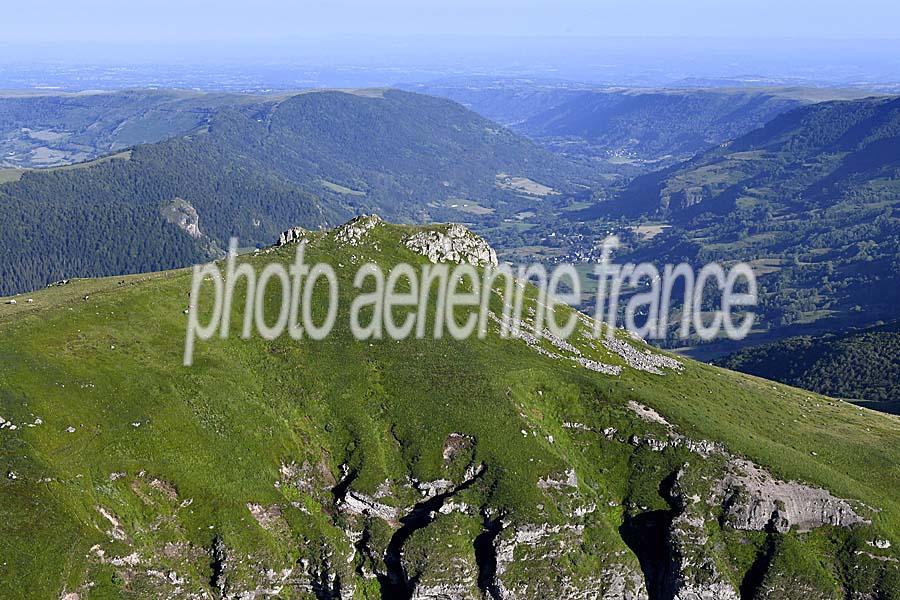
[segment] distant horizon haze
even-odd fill
[[[900,3],[887,0],[743,0],[686,0],[676,3],[665,0],[649,0],[628,3],[610,0],[460,0],[449,2],[423,2],[415,0],[381,0],[373,3],[362,0],[256,0],[253,4],[240,0],[158,0],[148,3],[123,3],[112,0],[82,0],[78,2],[49,0],[39,3],[20,3],[0,21],[0,40],[10,43],[64,41],[173,43],[188,40],[228,43],[255,42],[324,35],[423,35],[540,36],[709,37],[727,39],[897,39],[896,23],[900,21]]]
[[[678,4],[662,0],[627,3],[608,0],[457,0],[443,3],[406,0],[257,1],[252,4],[235,0],[168,0],[128,4],[106,0],[83,0],[77,3],[48,0],[42,3],[20,3],[0,20],[0,89],[58,87],[66,90],[151,85],[213,89],[252,89],[337,86],[384,86],[474,76],[529,77],[609,85],[665,86],[689,79],[761,78],[787,84],[861,87],[900,83],[900,3],[886,0],[734,0],[686,0]],[[219,86],[203,69],[212,66],[225,82]]]

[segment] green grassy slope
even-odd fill
[[[687,468],[696,485],[710,485],[721,465],[715,457],[705,461],[681,447],[655,452],[628,442],[630,436],[663,435],[660,425],[640,419],[626,406],[630,400],[655,409],[685,436],[721,442],[780,476],[826,487],[836,495],[870,505],[873,525],[776,534],[737,531],[709,520],[710,550],[726,578],[738,588],[773,543],[770,584],[786,598],[799,598],[804,586],[784,589],[776,577],[798,577],[834,594],[842,590],[882,589],[880,598],[890,598],[900,529],[900,421],[818,395],[686,360],[683,370],[656,375],[625,367],[620,376],[603,375],[535,352],[520,340],[501,340],[493,329],[485,340],[353,341],[346,326],[352,275],[367,256],[382,264],[425,261],[399,243],[410,228],[382,225],[359,248],[339,245],[330,234],[311,234],[307,263],[323,260],[341,266],[341,307],[335,332],[325,341],[215,339],[198,345],[193,368],[181,367],[190,275],[186,270],[73,282],[32,294],[33,302],[0,305],[0,414],[19,428],[0,432],[0,597],[50,598],[74,590],[91,597],[145,597],[212,592],[223,572],[232,592],[267,584],[266,570],[294,569],[293,582],[305,563],[354,584],[355,597],[379,598],[379,581],[359,575],[383,567],[380,556],[393,530],[380,519],[348,516],[334,502],[344,472],[351,489],[372,495],[388,480],[387,504],[406,506],[420,495],[403,482],[461,478],[462,466],[484,464],[485,472],[457,496],[475,511],[442,515],[408,541],[405,561],[429,574],[429,564],[474,561],[471,540],[486,518],[501,515],[509,528],[530,523],[566,524],[579,501],[596,505],[584,519],[584,533],[559,563],[529,562],[521,553],[504,576],[507,586],[524,581],[545,598],[562,572],[583,579],[616,561],[637,569],[637,559],[619,531],[627,520],[669,508],[659,488],[676,471]],[[560,496],[537,482],[571,468],[578,474],[577,493]],[[469,435],[475,443],[462,463],[441,459],[450,433]],[[624,367],[623,359],[580,338],[575,342],[586,357]],[[293,261],[292,246],[245,259],[259,266],[271,260]],[[373,552],[356,552],[344,532],[358,531]],[[253,517],[248,504],[279,508],[268,520]],[[566,422],[580,422],[596,432],[615,427],[615,437],[563,427]],[[866,544],[876,537],[892,540],[894,549],[883,553]],[[316,483],[290,485],[292,464]],[[280,595],[305,598],[302,588],[286,583]],[[227,546],[227,567],[217,566],[215,547]]]

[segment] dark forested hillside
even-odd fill
[[[900,98],[872,98],[856,101],[823,103],[800,108],[780,116],[761,128],[687,162],[656,173],[637,178],[620,196],[616,209],[628,214],[656,212],[686,219],[705,211],[724,213],[750,205],[787,205],[794,211],[826,207],[846,198],[866,199],[889,194],[893,197],[900,168]]]
[[[795,328],[812,326],[819,332],[857,327],[896,319],[900,294],[900,98],[875,98],[848,102],[830,102],[804,107],[776,118],[767,126],[682,164],[635,180],[616,200],[573,214],[573,219],[637,217],[642,214],[669,225],[660,236],[634,243],[635,257],[665,262],[687,260],[693,263],[748,261],[757,270],[761,286],[760,328],[786,335],[799,335]]]
[[[45,171],[25,171],[18,180],[0,185],[0,295],[31,289],[61,278],[152,270],[186,264],[218,252],[234,234],[247,246],[271,243],[280,231],[294,224],[316,229],[360,212],[376,212],[403,221],[441,219],[454,206],[468,202],[483,214],[537,205],[565,194],[576,182],[590,183],[591,172],[544,150],[451,101],[402,92],[324,92],[306,93],[264,104],[219,110],[204,126],[186,135],[143,146],[102,160]],[[176,225],[186,219],[200,233]]]
[[[809,336],[792,338],[743,350],[719,360],[719,364],[725,367],[837,397],[889,402],[900,400],[900,321],[890,324],[846,333],[813,337]]]
[[[351,207],[383,212],[406,219],[428,220],[448,200],[473,200],[486,209],[497,208],[499,204],[560,195],[578,184],[591,184],[595,179],[591,171],[543,150],[531,142],[448,100],[390,90],[381,95],[369,97],[343,93],[315,93],[299,95],[279,104],[258,119],[259,128],[230,130],[227,135],[236,143],[241,135],[251,157],[295,182],[311,184],[319,191],[323,180],[336,185],[325,186]],[[543,185],[537,188],[506,182],[500,175],[529,178]]]

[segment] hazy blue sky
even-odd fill
[[[7,0],[17,5],[0,19],[0,87],[62,86],[73,89],[155,85],[204,88],[227,81],[234,89],[383,85],[434,80],[456,75],[520,76],[619,85],[666,85],[686,80],[758,77],[785,83],[839,85],[900,84],[900,0],[246,0]],[[87,66],[110,71],[65,70]]]
[[[16,8],[7,7],[0,22],[0,43],[23,44],[68,41],[173,43],[190,39],[197,41],[240,42],[279,41],[313,36],[361,33],[390,36],[419,34],[630,36],[706,36],[735,38],[899,38],[900,4],[897,0],[461,0],[250,0],[44,0],[14,2]]]

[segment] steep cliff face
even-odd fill
[[[0,596],[183,598],[425,599],[778,600],[893,600],[900,589],[899,524],[895,490],[900,422],[835,401],[667,355],[619,331],[612,339],[592,337],[593,321],[579,314],[577,332],[566,340],[533,329],[537,295],[528,288],[519,339],[500,337],[501,299],[491,299],[487,336],[470,340],[354,340],[340,325],[327,341],[211,339],[199,350],[194,367],[181,367],[174,349],[183,341],[183,304],[191,273],[166,273],[108,281],[74,281],[34,294],[34,304],[0,305],[0,352],[0,443],[5,461],[0,488]],[[363,216],[334,231],[285,231],[279,243],[307,242],[307,261],[328,260],[339,273],[343,323],[356,266],[373,259],[380,265],[437,261],[491,264],[494,258],[486,243],[457,225],[416,231]],[[278,246],[239,258],[256,267],[294,259],[294,248]]]
[[[705,443],[689,443],[663,420],[670,436],[660,436],[661,444],[637,446],[639,452],[662,455],[678,447],[677,457],[688,459],[656,485],[668,508],[654,511],[645,506],[630,506],[619,529],[628,550],[610,547],[596,555],[585,542],[615,523],[605,523],[596,495],[574,469],[549,474],[534,484],[546,494],[535,508],[538,519],[499,513],[491,506],[481,506],[472,492],[491,467],[470,462],[476,451],[474,439],[453,432],[444,443],[445,478],[432,481],[383,481],[372,495],[352,489],[356,475],[345,466],[341,480],[331,488],[334,510],[343,517],[345,542],[323,550],[327,559],[292,571],[285,581],[305,577],[318,598],[350,598],[368,582],[378,582],[379,597],[452,600],[472,598],[503,600],[554,598],[620,600],[739,600],[754,596],[732,579],[721,533],[736,530],[757,530],[770,536],[828,526],[848,528],[865,522],[847,503],[820,489],[778,480],[759,466]],[[307,465],[304,477],[289,479],[279,484],[325,491],[336,480],[322,471],[310,479]],[[624,450],[636,448],[634,439],[620,433],[574,428],[583,436],[598,436]],[[250,512],[268,530],[275,510],[258,507]],[[662,419],[652,409],[632,403],[628,408],[644,420]],[[739,518],[768,506],[776,507],[768,521]],[[765,577],[771,581],[779,572],[771,569],[773,551],[767,548]],[[781,590],[784,598],[801,598],[806,587],[797,582],[797,589]],[[346,563],[357,567],[336,570],[333,556],[345,556]],[[735,491],[749,484],[755,487],[745,496],[737,499]],[[462,438],[468,441],[462,453],[449,452]],[[705,460],[717,463],[714,468],[691,466]]]
[[[842,527],[847,527],[867,521],[857,514],[847,501],[835,497],[827,491],[793,482],[780,481],[750,461],[735,458],[729,461],[727,472],[716,492],[722,503],[725,518],[729,524],[737,529],[786,532],[791,530],[806,531],[827,525]]]

